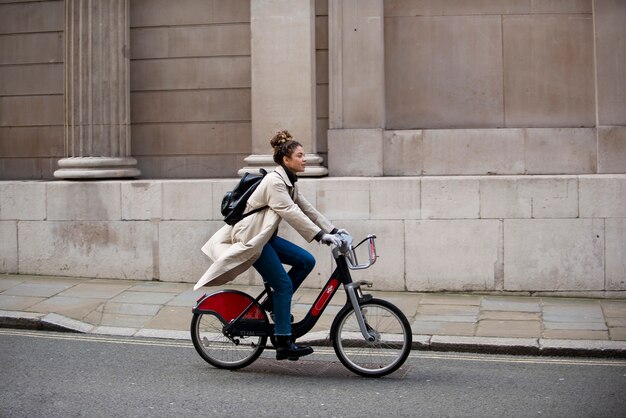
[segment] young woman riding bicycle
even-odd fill
[[[273,312],[275,321],[276,360],[295,359],[313,353],[312,347],[297,344],[291,334],[291,303],[293,294],[314,267],[315,259],[309,252],[277,235],[279,224],[284,219],[308,242],[315,240],[322,243],[339,245],[340,241],[333,233],[348,233],[338,229],[309,203],[299,191],[297,174],[305,170],[306,158],[302,145],[293,139],[286,129],[277,133],[270,141],[273,151],[273,159],[279,166],[264,178],[247,202],[246,213],[267,206],[268,208],[246,217],[233,226],[225,225],[201,248],[214,262],[193,289],[197,289],[206,284],[219,285],[228,282],[253,265],[272,289],[273,300],[266,301],[264,308]],[[292,266],[288,273],[284,268],[283,264]]]

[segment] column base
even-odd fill
[[[257,155],[253,154],[245,158],[244,160],[247,165],[238,171],[239,176],[247,172],[257,172],[262,168],[270,172],[278,165],[273,160],[272,155]],[[319,177],[328,175],[328,169],[321,165],[323,161],[323,158],[315,154],[307,154],[306,159],[307,161],[307,165],[304,172],[297,175],[300,177]]]
[[[137,163],[136,159],[128,157],[72,157],[59,160],[58,164],[60,168],[54,172],[54,177],[61,179],[74,179],[78,180],[83,179],[132,178],[140,176],[140,170],[136,168]]]

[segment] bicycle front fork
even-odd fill
[[[371,282],[363,281],[355,282],[344,285],[344,287],[355,312],[355,316],[361,332],[366,341],[373,342],[377,340],[377,336],[373,329],[367,325],[360,306],[359,301],[366,301],[371,299],[371,295],[363,295],[360,288],[361,285],[365,285],[369,287],[373,286]]]

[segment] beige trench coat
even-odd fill
[[[297,184],[292,184],[283,168],[279,166],[264,178],[247,202],[246,212],[265,206],[269,207],[245,218],[233,226],[226,225],[216,232],[201,249],[214,262],[194,286],[194,291],[205,285],[216,286],[229,282],[250,268],[260,255],[263,248],[277,229],[283,218],[301,235],[310,243],[321,230],[327,233],[332,231],[335,227],[305,199],[298,189]]]

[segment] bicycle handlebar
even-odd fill
[[[353,237],[346,234],[335,234],[341,241],[341,245],[333,247],[333,252],[334,256],[342,255],[346,258],[349,269],[358,270],[368,268],[375,263],[377,258],[375,242],[376,235],[372,234],[369,235],[358,244],[352,247]],[[366,241],[368,241],[368,262],[363,264],[359,264],[356,253],[354,250]]]

